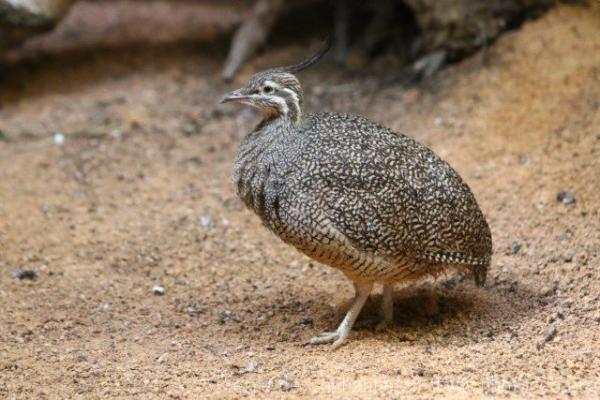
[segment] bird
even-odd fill
[[[333,350],[345,343],[359,314],[375,285],[383,285],[380,329],[393,324],[393,297],[395,284],[409,284],[453,270],[473,276],[478,287],[484,285],[492,254],[492,238],[489,226],[471,190],[454,169],[427,147],[408,135],[396,132],[361,116],[331,112],[306,113],[304,109],[304,92],[296,74],[317,63],[331,46],[326,42],[314,54],[298,64],[265,70],[254,74],[243,87],[224,94],[219,103],[237,102],[257,108],[261,115],[261,122],[241,140],[233,170],[233,184],[238,196],[249,209],[258,215],[264,225],[282,240],[316,261],[339,270],[354,284],[355,298],[336,330],[318,335],[309,340],[310,344],[332,343]]]

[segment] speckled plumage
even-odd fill
[[[320,113],[304,115],[302,111],[302,90],[295,76],[279,68],[255,75],[245,87],[226,96],[224,101],[236,100],[259,107],[265,118],[241,143],[234,171],[234,180],[238,194],[245,204],[261,218],[265,225],[284,241],[316,260],[341,270],[354,282],[363,302],[375,281],[387,285],[438,273],[448,268],[473,272],[477,283],[483,284],[490,261],[492,244],[489,227],[469,188],[452,168],[429,149],[408,136],[394,132],[362,117],[335,113]],[[356,317],[350,313],[337,331],[316,339],[315,343],[337,339],[337,345],[343,343],[348,331]]]
[[[340,269],[354,280],[365,280],[378,282],[397,281],[439,271],[445,265],[463,266],[474,271],[482,282],[490,261],[491,235],[486,222],[470,190],[450,166],[431,151],[411,138],[375,124],[362,117],[332,113],[308,114],[299,126],[292,126],[287,121],[276,118],[265,121],[243,140],[236,163],[234,177],[238,194],[249,208],[258,214],[266,225],[282,239],[316,260]]]

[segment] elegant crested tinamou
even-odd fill
[[[223,95],[221,102],[238,102],[258,108],[264,117],[256,128],[242,140],[234,169],[234,181],[238,195],[248,207],[258,215],[266,226],[284,241],[317,261],[339,269],[354,283],[356,295],[353,303],[337,330],[321,334],[309,341],[314,344],[331,342],[336,349],[344,342],[375,283],[383,284],[382,312],[383,324],[393,323],[393,283],[413,281],[451,268],[471,273],[478,285],[483,285],[491,259],[492,241],[490,230],[472,192],[451,166],[429,149],[409,136],[395,132],[359,116],[328,112],[303,113],[303,89],[294,74],[316,63],[328,49],[327,45],[309,58],[296,65],[271,69],[254,74],[244,87]]]

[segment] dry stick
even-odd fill
[[[259,46],[263,45],[271,29],[280,16],[283,4],[282,0],[258,0],[246,20],[238,29],[235,34],[232,43],[222,74],[223,79],[227,80],[231,80],[240,67],[256,50]]]

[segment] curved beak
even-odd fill
[[[229,102],[243,100],[247,98],[247,97],[242,91],[242,89],[238,89],[224,94],[221,98],[219,102],[221,104]]]

